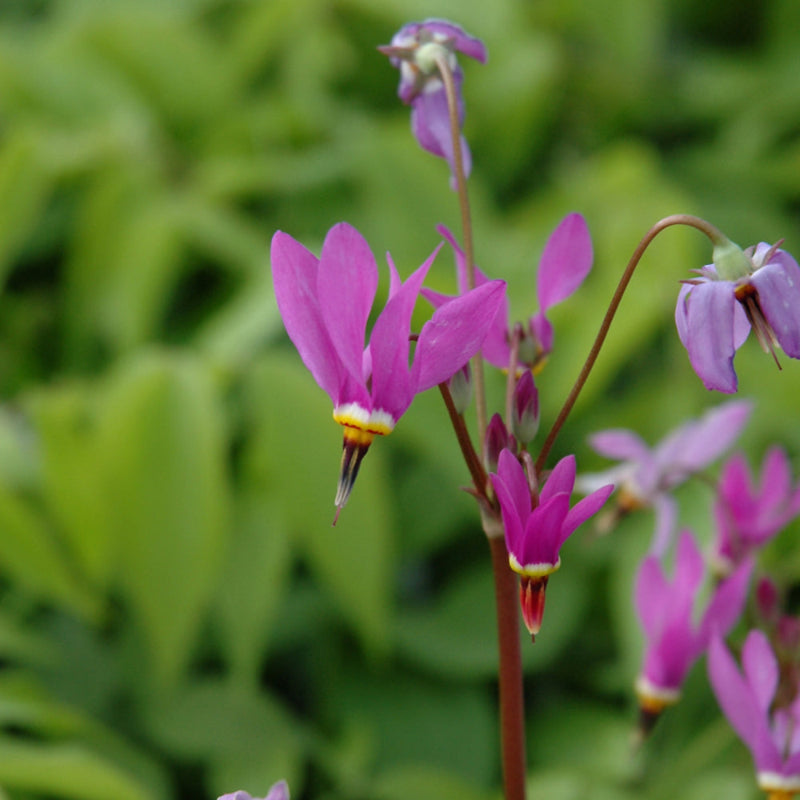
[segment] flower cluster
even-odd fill
[[[448,379],[477,352],[504,297],[504,282],[490,281],[437,311],[420,331],[409,368],[411,315],[436,250],[403,284],[390,257],[388,261],[390,274],[389,299],[374,323],[369,341],[365,346],[366,330],[378,284],[378,269],[368,244],[357,230],[343,222],[332,227],[325,239],[319,259],[288,234],[278,231],[272,239],[271,258],[275,295],[286,330],[311,374],[334,402],[333,418],[344,427],[343,460],[336,500],[337,514],[347,501],[362,460],[375,436],[389,434],[416,395]]]

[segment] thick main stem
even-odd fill
[[[537,475],[541,473],[557,436],[570,413],[596,361],[628,284],[646,249],[657,235],[666,228],[676,225],[686,225],[701,230],[714,244],[724,239],[720,231],[708,222],[692,215],[676,214],[665,218],[656,223],[642,239],[632,255],[621,277],[586,360],[546,439],[538,456],[535,466]]]
[[[475,288],[475,274],[474,249],[470,207],[464,170],[457,92],[452,72],[446,58],[442,55],[435,59],[445,88],[453,149],[453,163],[452,167],[455,178],[462,223],[462,240],[468,289]],[[479,352],[472,360],[473,382],[475,392],[478,444],[481,458],[484,454],[484,443],[488,417],[487,412],[483,360]]]
[[[518,599],[517,578],[508,565],[508,555],[503,537],[489,537],[493,568],[497,616],[500,671],[499,678],[499,696],[503,776],[506,800],[525,800],[525,786],[526,764],[523,681],[518,613]]]

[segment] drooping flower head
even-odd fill
[[[398,93],[401,100],[412,108],[411,117],[412,131],[421,147],[435,155],[447,159],[453,178],[450,183],[455,186],[455,167],[452,135],[446,94],[437,59],[444,59],[452,74],[456,90],[459,126],[464,126],[464,103],[461,91],[463,74],[455,55],[459,52],[482,63],[486,63],[486,49],[481,41],[467,34],[456,24],[441,19],[428,19],[423,22],[407,24],[395,34],[389,45],[378,47],[379,51],[390,57],[393,66],[400,69],[401,75]],[[461,148],[464,177],[469,176],[471,169],[471,154],[462,134]]]
[[[705,413],[702,417],[688,421],[671,432],[652,449],[635,433],[628,430],[616,429],[599,432],[590,437],[589,442],[594,450],[605,457],[620,460],[620,464],[599,473],[581,475],[578,480],[579,491],[589,491],[608,482],[614,482],[619,490],[617,517],[640,508],[653,507],[656,513],[656,529],[652,551],[660,555],[665,551],[672,535],[677,515],[675,504],[670,492],[691,475],[707,467],[734,443],[748,419],[752,408],[751,402],[735,400],[723,404]]]
[[[378,283],[377,265],[368,244],[358,231],[345,223],[338,223],[327,233],[319,259],[288,234],[278,231],[272,239],[271,259],[276,299],[287,333],[318,384],[327,392],[334,404],[333,418],[344,427],[342,468],[335,504],[338,512],[346,503],[361,462],[375,435],[389,434],[416,394],[448,379],[478,351],[504,295],[503,281],[489,282],[437,312],[421,329],[413,355],[413,363],[409,366],[411,313],[436,251],[403,283],[388,256],[390,276],[389,299],[377,318],[366,346],[366,329]]]
[[[599,489],[570,508],[570,501],[575,479],[575,457],[570,455],[558,462],[538,494],[533,492],[525,471],[515,455],[510,450],[504,450],[499,457],[497,473],[490,476],[500,506],[510,567],[521,576],[520,597],[524,622],[533,638],[540,631],[544,607],[545,591],[550,575],[560,567],[560,549],[568,537],[584,522],[599,510],[613,489],[611,485]]]
[[[717,534],[712,550],[713,565],[722,574],[726,574],[751,553],[767,543],[800,513],[800,484],[793,487],[788,459],[782,448],[774,447],[766,455],[763,462],[760,486],[755,486],[745,459],[741,454],[734,455],[725,465],[720,477],[714,511]]]
[[[758,787],[776,798],[790,798],[800,791],[800,696],[795,685],[783,703],[776,698],[781,676],[777,660],[765,635],[760,630],[753,630],[747,636],[742,651],[742,672],[719,636],[715,636],[710,643],[708,658],[708,671],[711,684],[721,708],[734,730],[750,750],[755,764]]]
[[[517,361],[520,368],[527,368],[537,373],[554,347],[554,329],[546,314],[548,310],[569,297],[579,288],[591,269],[593,258],[593,250],[587,224],[579,213],[569,213],[557,226],[546,243],[540,259],[537,275],[537,293],[539,309],[522,328]],[[482,349],[482,355],[488,362],[501,369],[508,369],[511,356],[509,314],[507,299],[496,315]],[[467,268],[464,253],[452,233],[443,225],[436,229],[452,246],[455,254],[459,294],[467,292]],[[453,298],[425,289],[422,294],[437,308]],[[490,279],[479,269],[475,268],[475,285],[479,286]]]
[[[660,556],[651,553],[643,561],[638,571],[635,588],[635,607],[644,631],[646,642],[642,669],[636,681],[636,691],[647,728],[664,708],[678,701],[683,683],[690,668],[706,649],[714,630],[725,635],[739,618],[744,604],[752,563],[745,560],[729,578],[716,585],[698,624],[694,622],[695,607],[707,573],[703,558],[690,532],[684,531],[678,539],[672,580],[665,575]]]
[[[765,352],[771,352],[777,363],[775,351],[779,346],[791,358],[800,358],[800,267],[790,254],[774,245],[762,243],[743,251],[726,239],[722,245],[715,248],[714,263],[695,270],[700,277],[685,281],[679,293],[675,318],[680,339],[688,351],[690,362],[707,389],[730,393],[736,392],[738,383],[733,363],[734,353],[744,342],[751,328]]]
[[[217,800],[290,800],[289,789],[286,781],[280,781],[272,786],[264,798],[259,798],[253,797],[248,793],[241,790],[221,796]]]

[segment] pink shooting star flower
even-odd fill
[[[259,798],[253,797],[248,793],[241,790],[221,796],[217,800],[290,800],[289,789],[286,781],[280,781],[272,786],[264,798]]]
[[[505,450],[500,453],[497,473],[490,476],[500,507],[511,568],[520,575],[520,596],[523,619],[533,639],[540,630],[544,608],[545,592],[550,575],[561,567],[560,548],[569,536],[584,522],[599,510],[613,489],[611,485],[599,489],[570,508],[570,501],[575,479],[575,456],[567,456],[556,464],[538,495],[532,493],[530,484],[522,465],[511,451]]]
[[[700,277],[686,281],[679,293],[675,316],[679,337],[687,350],[691,364],[707,389],[730,393],[736,392],[738,383],[733,363],[734,353],[744,342],[751,328],[765,352],[771,352],[777,363],[776,348],[781,347],[790,358],[800,358],[800,268],[794,258],[776,245],[761,243],[744,251],[726,240],[725,247],[715,249],[714,264],[695,270]]]
[[[422,148],[447,160],[451,170],[451,184],[455,187],[455,162],[452,134],[446,93],[437,62],[438,57],[444,59],[452,73],[456,91],[459,126],[463,126],[465,112],[461,88],[463,74],[455,54],[461,53],[482,63],[486,63],[487,55],[485,47],[479,39],[470,36],[457,25],[446,20],[428,19],[423,22],[407,24],[397,32],[389,45],[378,47],[379,51],[390,57],[391,64],[401,72],[398,94],[403,103],[412,107],[411,120],[413,134]],[[471,170],[471,155],[465,138],[461,135],[461,148],[464,176],[468,177]]]
[[[537,273],[537,294],[539,309],[522,329],[517,361],[519,369],[528,368],[535,374],[540,371],[553,348],[555,330],[545,314],[549,309],[571,296],[581,285],[591,269],[594,256],[591,239],[585,219],[579,213],[569,213],[559,224],[548,238],[541,256]],[[501,369],[508,369],[511,356],[509,314],[507,299],[496,316],[482,348],[482,355],[488,362]],[[452,245],[455,254],[459,294],[464,294],[468,287],[465,255],[454,236],[446,227],[439,225],[436,230]],[[422,294],[437,308],[453,298],[425,289]],[[479,269],[475,268],[475,285],[480,286],[490,279]]]
[[[783,703],[778,698],[781,677],[778,662],[765,634],[757,629],[747,635],[742,651],[742,672],[719,636],[715,636],[710,643],[708,657],[708,671],[711,685],[722,710],[733,728],[751,752],[755,766],[757,783],[760,789],[776,800],[787,800],[800,792],[800,695],[795,684],[787,694]]]
[[[638,509],[652,507],[656,514],[656,526],[652,550],[658,555],[663,554],[672,536],[677,515],[675,504],[670,492],[690,476],[706,468],[734,443],[748,419],[753,405],[748,401],[735,400],[723,404],[705,413],[702,417],[688,421],[667,435],[659,444],[651,448],[634,432],[622,429],[615,429],[599,432],[590,437],[590,446],[601,455],[621,461],[618,465],[598,473],[580,475],[578,482],[579,491],[587,492],[610,481],[617,485],[619,493],[615,519]]]
[[[678,539],[673,580],[665,575],[660,558],[654,554],[648,555],[642,563],[637,575],[635,590],[635,606],[644,631],[646,643],[642,669],[636,683],[636,691],[642,712],[642,725],[644,733],[650,729],[661,712],[679,699],[682,686],[690,668],[705,651],[714,630],[725,635],[739,618],[745,601],[752,562],[744,561],[734,573],[715,588],[698,625],[693,622],[697,599],[706,574],[704,560],[691,534],[685,530]]]
[[[411,315],[424,279],[438,249],[403,283],[388,255],[390,275],[389,299],[374,323],[369,342],[365,347],[366,328],[378,284],[378,267],[366,241],[353,227],[340,222],[327,233],[319,259],[289,235],[279,231],[272,239],[271,258],[276,299],[287,333],[318,384],[328,393],[334,404],[333,418],[344,427],[342,466],[335,503],[338,513],[346,503],[363,458],[375,436],[389,434],[416,394],[447,380],[478,351],[504,294],[503,281],[490,282],[436,312],[423,326],[414,349],[413,363],[409,367]]]
[[[725,464],[719,481],[717,498],[713,509],[717,525],[717,536],[712,549],[712,560],[717,571],[723,575],[727,574],[744,558],[768,542],[800,513],[800,484],[793,487],[788,459],[782,448],[774,447],[766,455],[763,462],[760,485],[755,487],[745,458],[739,454],[735,455]]]

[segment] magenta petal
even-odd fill
[[[335,404],[339,401],[339,392],[343,377],[336,351],[326,329],[317,300],[317,275],[319,262],[317,258],[288,234],[279,231],[273,236],[270,255],[276,299],[287,333],[297,349],[304,363],[323,390],[327,392]]]
[[[486,63],[487,57],[486,48],[481,40],[469,35],[459,26],[446,20],[435,18],[430,18],[418,24],[419,28],[423,28],[435,34],[452,40],[454,49],[482,63]]]
[[[742,665],[745,677],[752,691],[758,706],[762,713],[766,714],[774,698],[779,678],[779,670],[777,660],[765,637],[748,637],[742,651]]]
[[[526,523],[525,532],[520,562],[522,566],[541,564],[554,566],[558,563],[561,544],[561,531],[563,523],[569,508],[569,494],[559,494],[552,497],[535,508]]]
[[[564,218],[551,235],[546,244],[541,258],[537,275],[537,292],[540,309],[543,312],[573,294],[587,276],[591,268],[593,257],[592,243],[585,220],[580,214],[571,213]]]
[[[451,173],[455,175],[455,166],[452,133],[450,128],[448,107],[445,93],[442,89],[438,91],[429,91],[421,93],[413,100],[411,116],[412,131],[420,146],[435,155],[445,158],[450,166]],[[471,153],[463,134],[460,138],[463,169],[466,178],[471,174]],[[450,183],[454,185],[454,179]]]
[[[692,535],[687,531],[683,531],[680,536],[677,548],[675,570],[673,585],[676,596],[683,598],[690,598],[689,604],[692,605],[703,579],[705,568],[703,558]]]
[[[570,496],[574,487],[576,471],[576,461],[574,455],[568,455],[560,460],[555,466],[548,477],[540,493],[540,502],[545,504],[553,495],[564,493]]]
[[[758,290],[758,302],[781,347],[787,355],[793,358],[800,358],[800,269],[791,257],[784,253],[785,258],[780,261],[775,259],[755,272],[749,282]]]
[[[785,501],[791,493],[791,475],[787,456],[780,447],[771,447],[764,460],[760,485],[760,495],[761,503],[766,507],[773,507]]]
[[[660,462],[673,464],[673,471],[677,471],[679,480],[683,479],[685,473],[701,470],[713,462],[735,442],[748,420],[753,407],[752,402],[744,400],[735,400],[724,403],[707,412],[698,420],[691,421],[680,428],[659,446],[658,453]]]
[[[362,358],[365,345],[366,327],[374,299],[378,280],[377,268],[374,257],[366,241],[358,231],[347,223],[338,223],[328,232],[323,245],[317,283],[317,295],[325,324],[335,348],[343,364],[355,379],[362,380]]]
[[[632,431],[621,429],[611,429],[593,434],[589,439],[590,446],[599,454],[611,459],[629,461],[642,462],[650,458],[650,450],[642,438]]]
[[[505,295],[505,283],[501,281],[491,281],[440,307],[421,330],[415,351],[413,384],[415,392],[421,392],[448,379],[478,352],[494,320]]]
[[[781,758],[771,738],[765,716],[760,710],[754,693],[740,672],[733,658],[719,636],[714,636],[710,644],[708,654],[708,671],[711,684],[720,706],[731,725],[752,752],[758,770],[780,768]],[[769,646],[762,632],[755,630],[748,635],[745,646],[749,646],[753,640],[764,638],[763,645]]]
[[[669,605],[670,588],[662,569],[659,558],[651,554],[644,559],[637,573],[635,585],[635,608],[639,616],[645,633],[648,639],[652,639],[659,633],[664,610]]]
[[[509,490],[509,498],[512,502],[515,510],[521,520],[526,520],[532,509],[532,503],[529,485],[523,468],[514,454],[507,449],[503,449],[500,454],[498,460],[498,476]]]
[[[370,339],[370,350],[372,357],[372,390],[373,408],[389,412],[396,421],[407,409],[415,393],[409,362],[411,316],[423,282],[439,248],[414,272],[388,302],[376,321]]]
[[[717,586],[705,612],[700,627],[700,639],[701,647],[705,647],[715,631],[725,636],[739,618],[742,612],[747,595],[749,581],[753,566],[752,561],[746,560],[739,565],[734,573]]]
[[[567,514],[562,527],[561,536],[561,544],[582,524],[597,512],[604,504],[615,488],[613,484],[609,484],[597,490],[579,501]]]
[[[691,364],[707,389],[730,393],[736,392],[737,387],[736,375],[733,368],[734,346],[734,306],[739,304],[734,300],[734,284],[724,281],[714,281],[694,286],[686,299],[687,345]]]
[[[524,527],[529,511],[521,515],[519,509],[523,506],[514,478],[507,483],[499,475],[489,475],[501,509],[507,551],[521,564],[523,542],[525,533]],[[528,495],[528,506],[530,509],[530,496],[525,486],[525,491]]]

